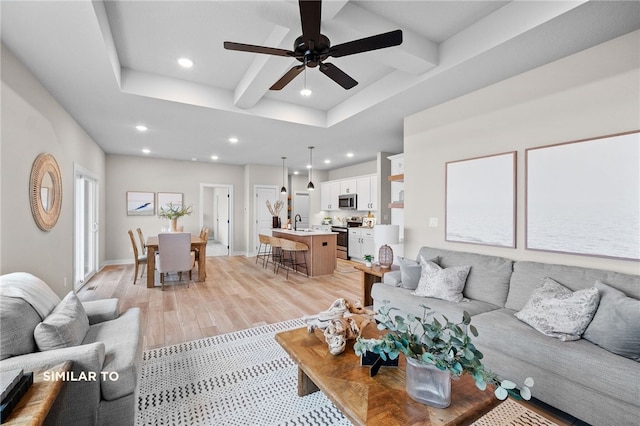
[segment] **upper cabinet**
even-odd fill
[[[357,194],[357,190],[356,186],[357,180],[355,179],[350,179],[346,180],[343,180],[339,181],[340,185],[340,194]]]
[[[338,181],[328,181],[321,183],[321,210],[338,210],[338,197],[341,193],[340,182]]]
[[[356,181],[357,205],[357,210],[378,210],[378,205],[377,199],[378,197],[378,184],[376,175],[372,175],[359,178]]]

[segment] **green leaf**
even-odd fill
[[[520,395],[523,399],[528,400],[530,400],[532,395],[531,396],[531,392],[529,388],[525,386],[524,385],[520,391]]]
[[[528,387],[533,387],[534,385],[534,381],[531,377],[527,377],[524,382],[524,385]]]
[[[471,321],[471,317],[469,313],[467,311],[463,311],[463,324],[468,325],[469,325]]]
[[[503,388],[499,386],[496,388],[494,393],[496,397],[500,400],[505,400],[508,396],[508,392]]]
[[[514,389],[516,388],[516,384],[513,382],[508,380],[504,380],[501,382],[501,386],[505,389]]]
[[[478,332],[475,326],[470,324],[469,325],[469,329],[473,336],[476,337],[478,336]]]

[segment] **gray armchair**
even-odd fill
[[[42,281],[29,273],[15,273],[0,276],[0,321],[2,325],[0,336],[0,371],[20,368],[26,371],[43,370],[68,360],[74,362],[71,370],[75,378],[94,372],[96,380],[66,381],[46,420],[46,424],[109,425],[133,425],[142,351],[140,311],[137,307],[120,314],[117,299],[108,299],[78,303],[77,299],[72,292],[62,300]],[[72,341],[62,344],[55,342],[53,347],[43,334],[43,324],[56,328],[55,337],[62,335]],[[69,306],[76,306],[77,318],[69,315]],[[65,318],[66,323],[61,324],[60,317]],[[45,345],[48,350],[41,350]]]

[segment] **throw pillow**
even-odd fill
[[[518,319],[526,323],[547,336],[555,337],[563,341],[570,341],[579,339],[591,321],[598,307],[599,297],[598,289],[594,287],[573,292],[569,289],[548,277],[543,279],[543,285],[533,291],[530,298],[524,308],[515,314]]]
[[[398,258],[398,263],[400,267],[401,275],[401,286],[407,289],[414,290],[417,288],[421,275],[422,268],[421,264],[416,261],[402,257]],[[437,263],[437,256],[435,259],[430,260]]]
[[[40,351],[44,351],[80,345],[89,330],[89,322],[85,311],[80,301],[74,293],[70,292],[58,305],[48,317],[43,321],[37,325],[34,331],[34,337],[37,345]]]
[[[594,285],[600,293],[600,303],[593,319],[585,331],[582,337],[613,353],[627,357],[636,361],[640,361],[640,301],[627,296],[622,292],[598,280]]]
[[[454,302],[459,302],[463,300],[462,292],[468,275],[472,266],[458,266],[444,269],[435,263],[427,260],[421,257],[421,276],[416,289],[412,294],[418,296],[427,297],[431,297]]]

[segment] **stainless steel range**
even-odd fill
[[[354,217],[347,219],[346,225],[334,225],[330,228],[332,232],[337,232],[337,250],[336,257],[342,259],[349,260],[348,251],[348,228],[353,227],[358,227],[362,226],[362,218]]]

